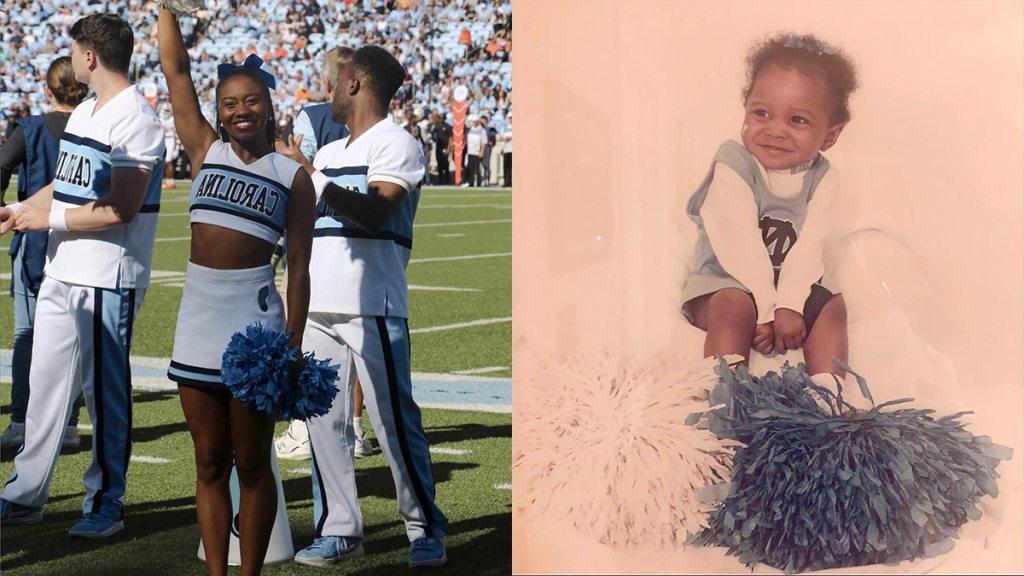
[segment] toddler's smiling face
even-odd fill
[[[790,169],[810,162],[818,152],[826,150],[835,143],[844,124],[832,124],[828,90],[822,82],[795,70],[771,64],[758,73],[746,102],[742,139],[745,146],[765,168],[776,170]]]

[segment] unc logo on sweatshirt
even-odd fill
[[[774,271],[774,281],[777,285],[783,262],[797,239],[797,232],[792,222],[775,218],[765,215],[760,219],[759,224],[762,234],[762,239],[768,252]]]

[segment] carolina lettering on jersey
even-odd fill
[[[280,200],[279,192],[265,185],[250,182],[221,173],[205,172],[199,182],[195,198],[209,198],[221,200],[259,212],[269,217],[273,216]]]
[[[69,151],[62,148],[59,153],[55,176],[56,180],[70,184],[78,187],[87,188],[91,187],[93,173],[91,160],[86,156],[80,155]]]

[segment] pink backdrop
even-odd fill
[[[676,309],[693,229],[683,213],[684,202],[703,176],[720,141],[739,134],[745,53],[751,43],[775,31],[811,32],[844,48],[858,64],[861,87],[852,100],[853,119],[828,157],[842,172],[848,194],[859,209],[857,221],[891,230],[907,247],[924,278],[917,283],[896,260],[879,267],[898,282],[888,292],[921,336],[954,364],[965,406],[978,412],[970,428],[1016,448],[1016,458],[1001,466],[1002,522],[987,535],[988,547],[981,555],[955,550],[939,569],[1023,570],[1021,480],[1024,475],[1024,407],[1022,319],[1024,156],[1024,3],[752,2],[557,1],[517,0],[515,17],[521,39],[515,68],[519,140],[516,168],[513,279],[515,419],[521,418],[523,381],[535,375],[540,354],[604,347],[638,359],[676,350],[693,339]],[[514,569],[518,572],[573,571],[743,571],[741,564],[704,550],[619,551],[606,548],[567,527],[564,519],[514,512]],[[513,473],[514,503],[529,478]]]

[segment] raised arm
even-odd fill
[[[217,140],[217,134],[202,115],[194,83],[191,76],[189,56],[185,48],[176,16],[162,5],[159,9],[158,24],[158,39],[161,68],[167,82],[177,133],[190,160],[194,175],[199,169],[206,152],[211,144]]]

